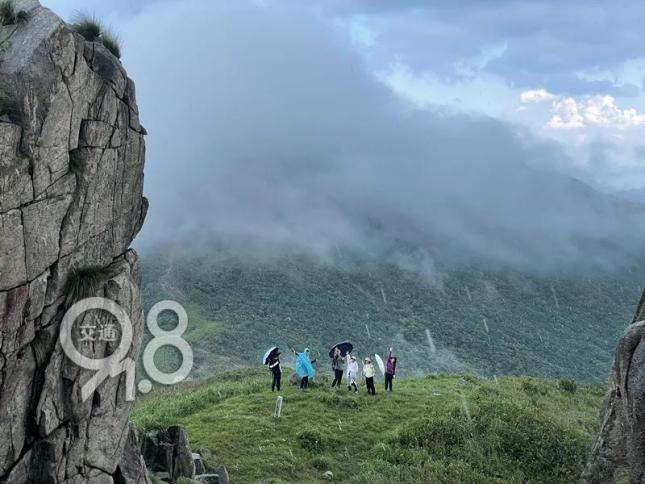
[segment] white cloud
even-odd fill
[[[588,127],[611,128],[623,129],[645,125],[645,114],[639,113],[636,109],[631,107],[623,109],[618,106],[614,97],[607,95],[588,95],[575,98],[571,97],[557,96],[542,88],[538,89],[525,91],[520,94],[520,101],[524,104],[536,104],[551,101],[550,118],[546,125],[553,129],[561,129],[568,130]]]
[[[525,91],[520,94],[520,98],[521,102],[525,104],[530,103],[540,103],[546,101],[550,101],[556,98],[555,96],[544,89],[542,88],[538,89]]]
[[[564,99],[554,102],[552,111],[555,112],[549,121],[548,126],[554,129],[573,129],[585,127],[585,118],[580,113],[577,102],[573,98],[569,97]]]

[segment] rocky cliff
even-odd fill
[[[583,482],[597,484],[617,482],[645,483],[645,293],[644,293],[631,323],[626,329],[618,345],[601,416],[601,426],[599,435],[595,444],[583,475]]]
[[[129,315],[133,328],[133,341],[128,355],[136,361],[144,324],[139,286],[140,270],[136,253],[128,249],[144,220],[148,202],[143,198],[144,130],[139,123],[134,85],[117,59],[98,42],[89,42],[35,0],[16,0],[16,10],[26,12],[20,19],[0,28],[0,225],[0,482],[78,483],[85,482],[138,482],[146,479],[136,457],[128,456],[128,470],[121,465],[123,448],[130,439],[124,373],[108,379],[83,403],[80,389],[95,372],[80,369],[65,356],[58,339],[62,318],[73,297],[97,295],[116,301]],[[115,342],[95,341],[90,345],[87,356],[102,357],[114,351]],[[99,323],[110,315],[100,312],[93,314]]]

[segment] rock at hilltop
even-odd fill
[[[622,481],[637,483],[645,483],[645,294],[644,292],[632,322],[626,329],[618,345],[609,382],[609,389],[605,397],[601,419],[601,428],[583,475],[583,481],[592,484],[599,484]]]
[[[133,342],[127,355],[136,362],[143,333],[143,317],[138,256],[128,248],[141,228],[148,204],[143,197],[144,129],[140,126],[134,86],[118,59],[98,42],[89,42],[36,0],[17,0],[15,7],[28,13],[28,20],[0,27],[0,91],[16,106],[8,113],[0,113],[0,436],[0,482],[78,483],[147,482],[145,466],[137,456],[123,460],[124,449],[133,438],[128,423],[130,405],[125,396],[125,373],[107,379],[83,404],[80,389],[95,372],[80,369],[65,356],[58,341],[60,325],[69,302],[69,278],[94,271],[94,283],[88,296],[101,296],[116,301],[128,314],[133,324]],[[96,341],[88,350],[97,359],[113,353],[114,343]],[[98,321],[108,316],[100,312]]]

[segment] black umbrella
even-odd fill
[[[265,354],[263,358],[263,364],[265,365],[269,364],[270,360],[278,353],[279,349],[278,347],[271,347]]]
[[[348,341],[344,341],[335,345],[330,349],[329,353],[329,357],[333,359],[336,348],[340,349],[341,353],[341,356],[344,357],[353,350],[353,344]]]

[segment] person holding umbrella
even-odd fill
[[[332,369],[334,372],[334,379],[332,383],[332,388],[336,387],[337,385],[339,389],[342,381],[343,371],[343,359],[341,355],[341,350],[337,347],[334,352],[334,355],[332,359]]]
[[[282,353],[278,352],[272,358],[269,364],[269,367],[273,375],[272,386],[272,392],[276,390],[280,393],[281,385],[281,370],[279,356]]]
[[[332,358],[332,369],[334,372],[334,379],[332,384],[332,388],[336,386],[340,387],[342,381],[343,371],[343,362],[346,355],[352,351],[353,346],[348,340],[335,345],[330,349],[329,354],[330,358]]]
[[[281,354],[278,347],[273,347],[264,354],[263,360],[263,364],[268,365],[273,377],[271,389],[274,391],[277,389],[278,393],[280,391],[281,381],[281,370],[279,356]]]

